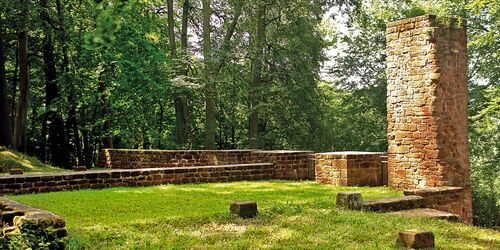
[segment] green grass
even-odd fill
[[[357,188],[335,187],[309,182],[263,181],[189,185],[169,185],[135,188],[117,188],[101,190],[88,190],[16,196],[7,197],[35,207],[51,211],[65,217],[70,234],[69,246],[71,249],[239,249],[392,249],[396,247],[395,241],[398,231],[415,228],[422,228],[431,230],[435,233],[438,249],[500,249],[500,233],[463,224],[420,218],[405,218],[375,213],[346,211],[335,208],[336,193],[342,191],[360,191],[365,199],[395,196],[402,196],[401,192],[386,188]],[[253,219],[240,219],[228,213],[229,205],[232,200],[254,200],[258,202],[259,216]]]
[[[5,172],[0,174],[1,175],[8,175],[9,169],[22,169],[25,173],[32,174],[36,174],[52,172],[56,172],[69,171],[48,165],[41,162],[35,157],[30,157],[14,150],[7,149],[3,147],[0,147],[0,167]]]

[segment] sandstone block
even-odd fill
[[[399,246],[414,249],[418,249],[431,248],[435,246],[434,237],[433,232],[428,230],[416,229],[413,229],[400,232],[399,233],[397,242]]]
[[[336,201],[336,205],[339,207],[346,209],[354,210],[358,210],[362,208],[363,204],[363,200],[360,192],[340,192],[337,194]]]
[[[87,170],[85,166],[74,166],[73,169],[75,172],[84,171],[86,171]]]
[[[256,216],[258,212],[257,205],[258,204],[254,201],[240,201],[236,202],[232,202],[230,206],[230,211],[231,213],[243,218],[252,218]]]
[[[10,169],[10,175],[21,175],[23,174],[23,170],[21,169]]]

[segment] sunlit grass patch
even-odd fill
[[[0,167],[3,169],[4,173],[0,173],[0,175],[7,175],[10,169],[22,169],[24,172],[34,174],[52,172],[59,172],[66,170],[59,168],[48,165],[41,162],[35,157],[31,157],[15,151],[13,150],[7,149],[3,147],[0,147]]]
[[[182,185],[169,185],[135,188],[116,188],[101,190],[87,190],[15,196],[8,197],[42,209],[52,211],[65,217],[70,234],[69,249],[87,248],[92,249],[292,249],[392,249],[396,248],[395,237],[399,231],[412,228],[425,228],[435,232],[438,249],[500,249],[500,233],[462,224],[436,220],[398,217],[385,214],[340,210],[335,207],[336,193],[343,191],[360,191],[365,199],[396,196],[401,196],[402,192],[384,187],[371,188],[351,187],[335,187],[308,181],[300,182],[278,181],[258,181],[226,183]],[[253,200],[258,203],[259,215],[252,219],[242,219],[228,213],[230,202],[236,200]]]

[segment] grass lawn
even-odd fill
[[[14,168],[18,169],[22,169],[26,174],[36,174],[53,172],[57,172],[68,171],[63,169],[44,164],[34,157],[30,157],[16,151],[0,147],[0,167],[5,172],[0,174],[0,176],[9,174],[9,170]]]
[[[336,193],[342,191],[360,191],[365,199],[395,196],[402,196],[401,192],[386,188],[357,188],[335,187],[310,182],[260,181],[189,185],[170,185],[135,188],[117,188],[101,190],[87,190],[16,196],[7,197],[41,209],[49,210],[65,217],[70,235],[70,249],[213,249],[254,249],[258,248],[287,249],[394,249],[397,232],[405,229],[420,228],[432,230],[435,234],[438,249],[500,249],[500,232],[449,222],[419,218],[406,218],[374,213],[345,211],[334,208]],[[229,203],[234,200],[254,200],[258,202],[259,216],[253,219],[241,219],[229,214]]]

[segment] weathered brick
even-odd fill
[[[427,15],[389,23],[387,29],[387,71],[388,84],[387,89],[388,149],[389,185],[399,188],[417,188],[456,185],[468,189],[470,185],[467,137],[467,62],[466,49],[467,45],[465,27],[445,27],[435,21],[435,16]],[[467,202],[471,197],[463,198],[461,215],[466,221],[471,222],[472,209]],[[400,31],[399,36],[395,36],[395,30]]]

